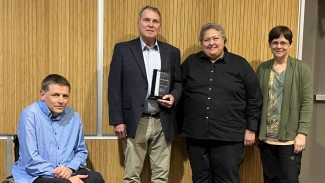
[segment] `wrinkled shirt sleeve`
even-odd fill
[[[19,121],[18,130],[18,131],[20,154],[22,162],[25,166],[25,168],[26,172],[32,175],[37,176],[53,177],[53,171],[55,167],[48,161],[42,158],[39,154],[37,143],[36,129],[32,114],[23,113],[20,117]]]
[[[80,123],[80,127],[78,133],[78,137],[75,148],[74,147],[75,155],[75,156],[70,163],[67,164],[67,167],[71,168],[77,171],[80,168],[85,168],[86,166],[86,160],[88,155],[88,151],[86,145],[83,133],[83,126],[81,122]]]

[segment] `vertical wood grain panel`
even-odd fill
[[[240,169],[240,181],[243,183],[263,183],[263,174],[259,151],[257,146],[248,146],[250,147],[245,147],[244,152],[244,161]]]
[[[2,25],[0,31],[0,64],[1,68],[0,89],[0,93],[3,99],[0,109],[0,134],[12,134],[16,132],[18,117],[21,110],[34,101],[39,99],[40,82],[47,75],[51,73],[57,73],[66,77],[70,82],[72,86],[70,105],[79,112],[84,122],[85,133],[96,134],[96,106],[97,92],[96,87],[97,27],[97,0],[0,0],[0,24]]]
[[[122,182],[124,173],[123,162],[122,147],[119,141],[115,140],[86,140],[87,145],[89,152],[89,157],[87,163],[87,167],[91,169],[95,170],[101,173],[104,178],[106,182],[110,182],[115,183]]]
[[[0,140],[0,163],[1,161],[0,166],[0,181],[6,177],[6,170],[7,172],[6,165],[6,140]]]

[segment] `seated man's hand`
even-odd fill
[[[55,168],[53,172],[55,177],[58,178],[62,178],[69,179],[72,175],[73,173],[71,169],[67,167],[61,166],[56,168]]]
[[[86,178],[89,176],[87,175],[76,175],[71,177],[70,176],[69,181],[71,181],[73,183],[85,183],[81,180]]]

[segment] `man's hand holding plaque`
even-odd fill
[[[151,91],[149,98],[150,99],[158,100],[157,101],[158,103],[165,107],[169,108],[173,105],[174,101],[174,97],[173,96],[169,94],[170,80],[170,76],[168,73],[160,71],[156,69],[154,69],[153,72],[152,84]]]
[[[174,97],[170,94],[164,96],[163,97],[162,99],[158,99],[157,102],[161,105],[167,108],[171,108],[173,106],[174,102]]]

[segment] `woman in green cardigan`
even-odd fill
[[[287,26],[276,26],[269,32],[269,47],[274,57],[273,59],[261,63],[257,69],[257,74],[263,95],[263,105],[259,131],[260,147],[260,151],[263,168],[264,183],[277,183],[281,182],[292,183],[298,183],[301,164],[302,152],[305,148],[306,138],[310,125],[313,107],[313,84],[311,72],[308,66],[303,62],[289,56],[289,51],[292,47],[292,32]]]

